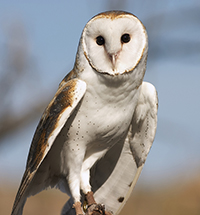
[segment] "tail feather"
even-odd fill
[[[21,198],[20,202],[19,202],[16,204],[14,204],[11,214],[12,215],[22,215],[24,206],[27,199],[25,198],[23,201]]]

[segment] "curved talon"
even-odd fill
[[[105,215],[105,206],[101,204],[93,204],[89,206],[87,211],[87,215]]]
[[[105,205],[101,204],[100,204],[96,205],[96,207],[94,208],[94,212],[97,212],[98,214],[105,215]],[[95,215],[95,213],[93,214]]]
[[[88,201],[84,200],[82,206],[84,212],[86,213],[86,212],[88,208],[87,202]]]

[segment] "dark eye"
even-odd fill
[[[121,37],[121,42],[124,43],[128,43],[130,40],[130,35],[128,34],[123,34]]]
[[[100,46],[105,44],[105,41],[103,37],[102,36],[98,36],[96,39],[96,43]]]

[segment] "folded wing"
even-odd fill
[[[26,169],[24,174],[13,206],[12,215],[18,215],[22,214],[23,207],[25,203],[27,196],[28,198],[27,190],[34,176],[42,162],[45,157],[51,148],[57,136],[73,111],[82,98],[85,93],[86,89],[86,83],[78,79],[74,79],[64,82],[60,86],[57,92],[52,100],[45,110],[42,116],[37,128],[32,142],[27,161]]]

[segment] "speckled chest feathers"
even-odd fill
[[[138,98],[140,91],[139,89],[142,82],[143,75],[140,70],[137,74],[137,68],[135,71],[113,77],[106,74],[102,76],[95,72],[93,72],[87,80],[83,72],[83,78],[87,84],[87,89],[85,95],[77,106],[58,136],[53,147],[57,146],[62,147],[60,151],[61,165],[60,165],[62,173],[67,174],[68,164],[69,164],[68,159],[73,158],[77,156],[84,157],[84,160],[97,153],[99,157],[95,161],[101,158],[112,146],[126,137],[130,124]],[[139,77],[135,78],[135,76],[141,76]]]

